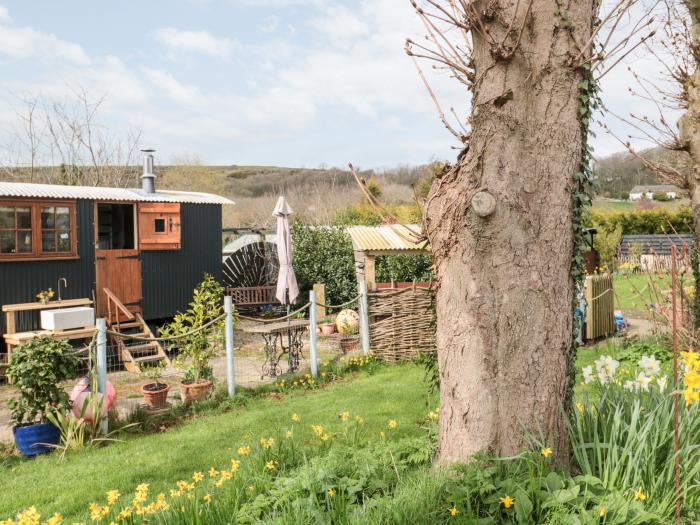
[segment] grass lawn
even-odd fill
[[[299,391],[280,398],[258,398],[250,400],[245,408],[225,413],[205,416],[185,423],[169,431],[151,436],[127,437],[124,442],[111,444],[107,447],[89,449],[70,455],[61,463],[55,455],[0,466],[0,520],[34,504],[46,517],[55,511],[62,513],[68,521],[86,518],[88,503],[104,497],[106,490],[116,489],[128,495],[139,483],[148,482],[153,493],[171,488],[176,480],[190,478],[195,470],[205,470],[229,462],[238,447],[244,444],[246,433],[249,440],[256,440],[261,436],[280,436],[289,425],[292,413],[298,413],[305,425],[320,424],[331,429],[339,425],[338,413],[346,410],[364,416],[367,432],[378,432],[386,428],[388,419],[396,419],[399,423],[396,432],[403,436],[419,435],[421,431],[416,424],[437,401],[428,398],[423,368],[415,365],[384,367],[375,374],[332,384],[318,391]]]
[[[651,276],[647,274],[637,274],[629,276],[625,276],[619,275],[614,278],[615,302],[615,308],[624,310],[628,317],[648,318],[649,313],[649,305],[654,304],[658,302],[653,287],[650,287],[650,278],[656,283],[656,287],[659,292],[671,289],[671,275],[670,274],[655,274]],[[685,276],[683,283],[684,286],[688,286],[691,280]]]
[[[635,210],[635,202],[614,200],[600,198],[593,201],[593,211],[599,212],[612,211],[622,212]],[[674,211],[683,206],[689,206],[689,199],[678,199],[673,201],[661,202],[654,202],[655,207],[658,209],[663,209],[669,211]]]

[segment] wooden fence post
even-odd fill
[[[313,285],[313,290],[315,294],[316,300],[316,317],[317,321],[324,318],[326,315],[326,310],[325,306],[320,306],[326,304],[325,289],[325,283],[317,283]]]

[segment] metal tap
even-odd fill
[[[62,277],[58,279],[57,287],[58,301],[61,301],[61,281],[63,281],[65,289],[66,288],[68,287],[68,283],[66,277]]]

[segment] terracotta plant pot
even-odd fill
[[[149,383],[141,386],[141,392],[143,395],[145,405],[152,408],[164,408],[167,404],[167,396],[170,389],[170,386],[164,383]]]
[[[206,398],[211,388],[212,384],[211,380],[205,380],[197,383],[190,381],[184,381],[180,383],[180,391],[183,402],[188,403],[195,401],[200,401]]]
[[[320,324],[321,335],[326,336],[332,336],[335,331],[335,324],[329,323],[325,324]]]

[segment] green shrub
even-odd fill
[[[407,255],[381,256],[376,258],[376,278],[377,282],[409,282],[414,280],[419,281],[429,281],[433,279],[432,258],[429,254],[419,254],[417,255]]]
[[[324,283],[326,287],[326,304],[335,305],[345,303],[357,295],[357,283],[355,275],[355,264],[351,240],[342,227],[326,227],[306,226],[300,222],[296,221],[292,224],[293,264],[300,289],[300,302],[305,303],[308,297],[308,291],[312,288],[314,283]]]
[[[223,319],[216,322],[211,328],[203,329],[204,326],[213,321],[223,313],[223,288],[210,274],[205,274],[205,278],[194,291],[192,300],[185,311],[177,313],[172,322],[168,323],[160,328],[160,337],[174,337],[178,352],[177,356],[174,361],[175,366],[185,373],[185,379],[196,383],[203,379],[209,379],[212,375],[209,361],[218,354],[223,338]]]
[[[667,192],[660,191],[656,191],[658,192],[653,192],[652,197],[652,199],[656,201],[663,202],[669,201],[672,199],[665,193]]]
[[[49,411],[66,411],[70,409],[70,401],[66,392],[59,384],[63,381],[75,377],[79,363],[76,353],[67,341],[58,341],[43,335],[15,348],[12,354],[12,361],[7,371],[7,376],[19,392],[17,396],[9,400],[8,405],[12,413],[11,418],[15,425],[29,424],[38,421],[45,422]]]

